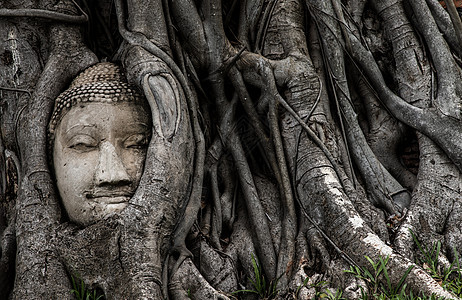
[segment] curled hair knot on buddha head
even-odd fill
[[[94,102],[115,102],[145,102],[144,98],[133,85],[128,84],[124,74],[119,66],[113,63],[103,62],[95,65],[86,69],[73,80],[68,89],[59,95],[56,99],[53,112],[50,121],[48,131],[50,144],[53,142],[56,128],[64,115],[74,106],[79,103]]]

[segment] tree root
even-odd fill
[[[0,9],[0,17],[10,17],[41,18],[59,22],[75,24],[79,24],[88,22],[88,17],[82,10],[83,14],[79,16],[76,16],[58,12],[40,9]]]
[[[189,295],[196,299],[232,300],[227,295],[218,291],[214,288],[206,281],[190,259],[188,259],[183,262],[178,271],[171,279],[169,285],[169,291],[175,299],[188,299]]]

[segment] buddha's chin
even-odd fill
[[[128,202],[130,198],[126,197],[117,197],[109,199],[105,199],[105,201],[100,202],[99,205],[102,209],[104,216],[102,217],[104,217],[111,214],[118,213],[119,213],[128,206]]]
[[[108,202],[106,211],[110,213],[115,212],[119,212],[126,208],[128,205],[128,201],[124,201],[126,202],[114,203],[109,203]]]

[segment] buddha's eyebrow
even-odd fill
[[[73,126],[66,130],[66,134],[70,132],[72,130],[78,129],[76,130],[80,131],[88,127],[93,128],[94,128],[97,126],[93,124],[77,124]]]
[[[132,123],[128,123],[128,125],[140,125],[144,127],[148,127],[149,126],[145,123],[139,122],[130,122]]]
[[[136,122],[130,122],[132,123],[128,123],[126,127],[128,131],[129,130],[135,128],[137,128],[142,127],[144,131],[145,129],[146,131],[150,129],[150,128],[146,123]]]

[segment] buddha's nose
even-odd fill
[[[108,141],[103,141],[100,146],[100,149],[98,165],[96,171],[95,178],[97,186],[112,185],[125,185],[130,183],[131,181],[126,169],[122,161],[116,151],[115,147]]]

